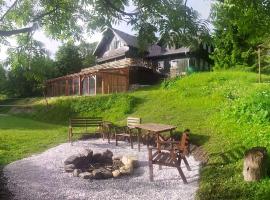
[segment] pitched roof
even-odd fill
[[[93,54],[96,55],[104,44],[108,41],[108,37],[105,37],[105,36],[108,32],[110,35],[110,32],[117,36],[121,40],[128,46],[135,47],[137,47],[138,43],[137,44],[137,39],[136,37],[121,31],[113,28],[108,27],[103,33],[103,37],[96,47]]]
[[[126,46],[138,48],[138,42],[137,37],[126,33],[116,29],[108,27],[103,33],[103,37],[97,46],[94,52],[94,55],[98,55],[104,45],[105,45],[112,39],[113,35],[116,35]],[[150,45],[147,51],[148,51],[148,56],[146,57],[154,57],[170,55],[177,54],[186,53],[190,52],[190,48],[186,47],[177,48],[167,48],[161,47],[163,46],[158,43],[156,44]],[[121,49],[112,50],[103,58],[99,58],[98,61],[99,62],[111,59],[125,55],[126,51],[128,51],[128,49],[123,48]],[[107,33],[107,38],[106,36]]]
[[[190,48],[186,47],[176,48],[163,48],[158,45],[153,45],[149,47],[148,51],[149,53],[147,57],[154,57],[170,55],[177,54],[186,53],[190,52]]]
[[[110,28],[115,34],[127,44],[127,46],[137,47],[138,46],[137,37],[126,33],[116,29],[112,28]]]

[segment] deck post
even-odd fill
[[[102,93],[103,95],[105,91],[104,90],[104,74],[102,72],[101,76],[102,80]]]
[[[88,83],[87,81],[87,92],[89,96],[90,94],[90,77],[88,75],[87,79]]]
[[[74,83],[74,79],[72,77],[72,95],[74,95],[74,88],[75,90]]]
[[[95,96],[97,93],[97,75],[94,76],[95,82]]]
[[[68,87],[69,89],[68,84],[68,78],[66,81],[65,91],[65,95],[68,96],[69,95],[68,92],[69,94]]]
[[[82,93],[82,86],[81,82],[82,82],[81,76],[79,76],[79,94],[81,97]]]

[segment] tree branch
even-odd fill
[[[138,13],[140,12],[134,12],[132,13],[126,12],[116,7],[111,1],[112,0],[104,0],[111,8],[124,15],[132,17],[132,16],[140,14]]]
[[[27,27],[19,29],[9,30],[0,30],[0,37],[6,37],[18,34],[25,33],[29,33],[36,29],[37,28],[37,24],[35,23],[30,27]],[[57,7],[56,6],[53,10],[43,13],[39,15],[38,15],[31,20],[31,22],[35,22],[42,18],[54,12],[59,8]]]
[[[6,37],[18,34],[24,33],[28,33],[33,31],[33,29],[34,31],[36,27],[35,23],[33,26],[19,29],[11,30],[6,30],[8,31],[4,30],[0,30],[0,37]]]
[[[49,15],[54,12],[60,7],[56,6],[55,8],[47,12],[41,14],[34,17],[33,20],[30,21],[35,22],[39,20],[40,19],[41,19],[46,16]]]
[[[186,31],[187,17],[187,0],[185,0],[184,7],[185,5],[185,14],[184,19],[185,17],[184,22],[184,35]]]
[[[2,16],[0,19],[0,21],[3,21],[5,17],[10,11],[11,10],[12,10],[14,6],[15,8],[16,3],[17,4],[19,0],[15,0],[13,3],[8,9]]]

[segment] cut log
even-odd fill
[[[249,182],[252,181],[257,181],[261,179],[266,176],[267,170],[267,151],[265,147],[255,147],[251,149],[250,149],[245,152],[244,161],[243,172],[244,180]]]

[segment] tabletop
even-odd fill
[[[158,133],[158,132],[162,132],[169,131],[176,129],[176,126],[162,124],[154,123],[145,123],[143,124],[139,124],[135,126],[137,128],[150,131]]]

